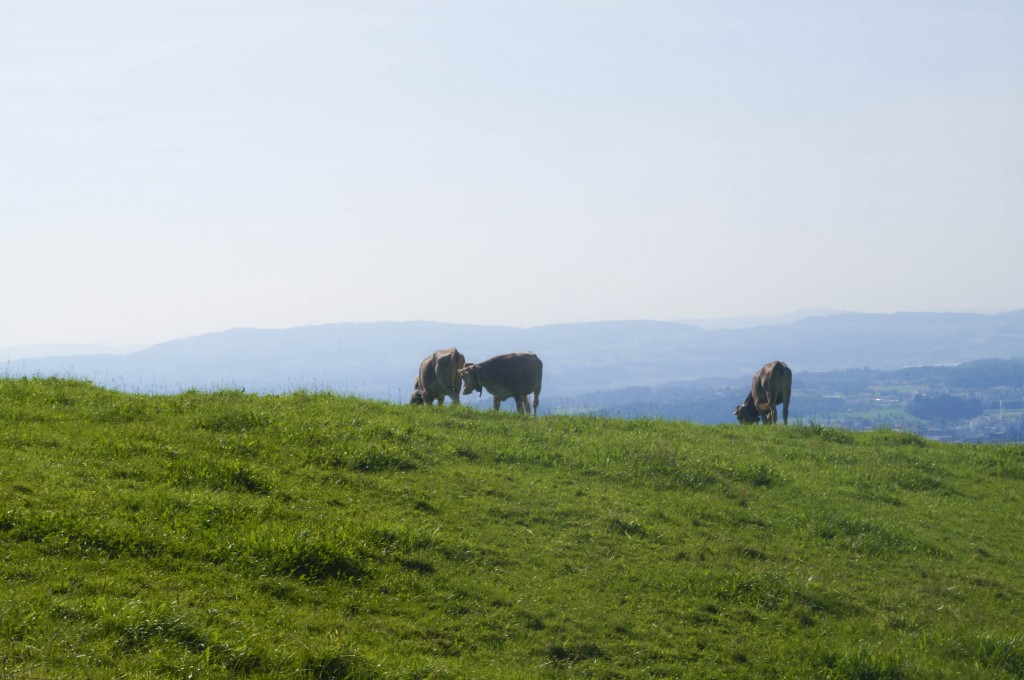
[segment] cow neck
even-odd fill
[[[483,388],[482,384],[479,377],[479,364],[475,364],[471,369],[471,373],[477,386],[476,390],[478,395],[482,396]]]

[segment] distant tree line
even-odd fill
[[[981,389],[1004,386],[1019,387],[1024,386],[1024,359],[1013,359],[1009,360],[995,359],[968,362],[957,366],[950,369],[949,385],[957,387]]]

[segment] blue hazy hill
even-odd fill
[[[738,379],[741,384],[759,366],[772,359],[784,360],[800,373],[864,367],[883,369],[1024,356],[1024,310],[1000,314],[909,313],[885,315],[842,313],[756,327],[704,329],[688,323],[637,321],[562,324],[525,328],[418,322],[343,323],[281,329],[237,329],[176,340],[131,353],[36,358],[0,363],[0,373],[8,375],[52,375],[82,377],[113,388],[146,392],[173,392],[189,389],[241,388],[259,392],[285,392],[300,389],[322,389],[393,401],[407,400],[420,360],[437,348],[457,346],[470,361],[479,361],[500,353],[532,349],[545,361],[543,400],[549,404],[589,392],[704,378]]]

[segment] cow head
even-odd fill
[[[417,389],[412,392],[411,397],[409,403],[411,405],[422,405],[425,403],[423,391]]]
[[[760,413],[752,401],[749,400],[743,404],[737,405],[734,411],[734,415],[740,424],[757,424],[760,420]]]
[[[475,391],[482,395],[483,388],[477,379],[476,372],[476,365],[467,363],[465,367],[459,370],[458,374],[463,383],[463,395],[468,395]]]

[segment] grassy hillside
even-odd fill
[[[766,428],[550,416],[535,420],[508,413],[395,406],[312,392],[260,397],[237,392],[127,395],[68,380],[0,379],[0,678],[172,677],[365,678],[387,677],[1024,678],[1023,447],[941,445],[896,432],[854,433],[817,427]]]

